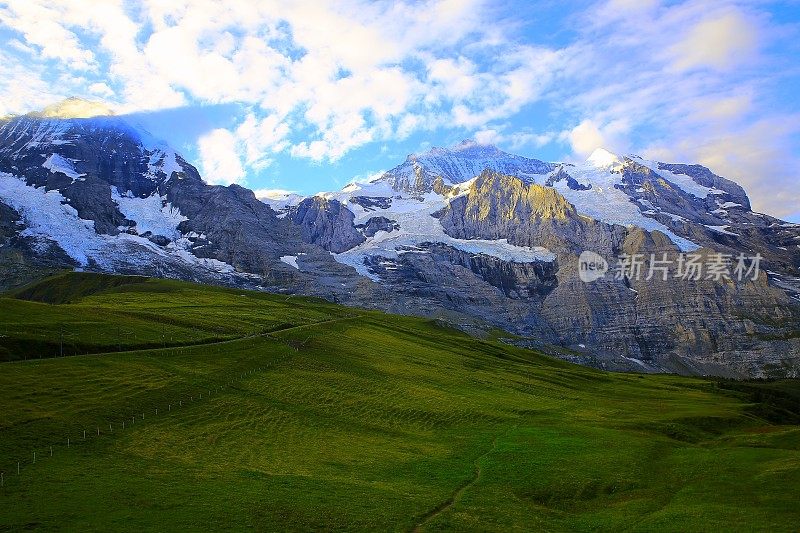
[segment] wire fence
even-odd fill
[[[361,315],[348,315],[339,318],[272,331],[230,341],[210,343],[209,347],[221,348],[225,344],[237,341],[251,341],[255,347],[259,338],[268,338],[284,344],[291,350],[282,357],[246,369],[226,373],[224,377],[201,384],[191,384],[192,391],[175,395],[171,401],[162,401],[151,403],[149,407],[130,408],[123,414],[105,416],[102,422],[96,422],[90,426],[64,436],[61,440],[34,447],[28,450],[20,450],[15,464],[0,468],[0,488],[4,488],[14,479],[20,479],[26,470],[43,461],[58,456],[61,451],[129,431],[153,419],[159,420],[183,411],[185,407],[197,404],[215,397],[256,373],[267,370],[292,358],[296,353],[306,349],[315,336],[310,334],[303,339],[291,338],[280,338],[277,334],[293,330],[356,318]],[[176,353],[184,349],[196,349],[202,347],[197,345],[173,349]]]

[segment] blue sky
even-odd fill
[[[410,153],[471,138],[520,154],[547,160],[581,160],[598,147],[670,162],[698,162],[745,185],[758,210],[800,221],[800,10],[800,1],[616,0],[563,2],[448,0],[420,2],[197,0],[191,2],[63,0],[13,0],[0,4],[0,114],[32,111],[71,95],[101,101],[162,137],[197,165],[208,182],[239,183],[258,190],[280,189],[308,193],[339,188],[353,178],[362,179],[399,164]]]

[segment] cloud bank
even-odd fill
[[[238,183],[286,158],[331,164],[364,147],[401,143],[415,135],[436,139],[463,134],[518,150],[541,150],[559,157],[584,157],[599,146],[671,161],[699,162],[746,185],[758,209],[784,216],[798,212],[800,106],[785,88],[800,88],[797,20],[787,17],[782,2],[613,0],[595,3],[530,24],[515,15],[529,5],[473,0],[295,2],[286,0],[162,2],[158,1],[12,0],[0,6],[0,30],[6,45],[0,51],[0,114],[33,110],[72,94],[102,100],[124,113],[189,106],[236,103],[246,111],[233,122],[206,132],[195,142],[203,175],[212,183]]]

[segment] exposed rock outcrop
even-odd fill
[[[300,227],[303,240],[309,243],[317,244],[330,251],[336,253],[345,251],[359,244],[365,240],[355,227],[353,223],[354,215],[337,200],[328,200],[318,195],[304,200],[292,210],[289,216],[294,223]]]
[[[365,237],[373,237],[378,231],[391,232],[399,229],[399,225],[397,222],[381,216],[369,218],[364,224],[360,224],[355,226]]]

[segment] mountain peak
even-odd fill
[[[448,147],[433,147],[426,152],[412,154],[408,156],[407,161],[423,160],[431,158],[451,157],[468,158],[507,157],[511,156],[493,145],[480,143],[472,139],[465,139],[456,144]]]
[[[69,97],[62,101],[48,106],[41,111],[36,113],[31,114],[41,118],[58,118],[63,119],[90,118],[100,116],[108,116],[116,114],[111,108],[100,102],[92,101],[77,97]]]
[[[623,164],[623,161],[621,157],[603,148],[598,148],[592,152],[592,153],[587,160],[588,163],[597,168],[612,168]]]
[[[479,143],[473,139],[464,139],[453,148],[456,149],[461,149],[468,148],[476,146],[490,146],[488,145],[483,145]]]
[[[395,190],[412,191],[420,194],[432,190],[434,180],[439,177],[449,184],[460,184],[478,175],[487,169],[501,173],[520,176],[523,181],[532,181],[532,176],[546,174],[555,168],[552,164],[507,153],[490,144],[483,144],[471,139],[466,139],[455,145],[447,148],[433,147],[427,152],[409,155],[404,163],[384,174],[381,179],[387,179]]]

